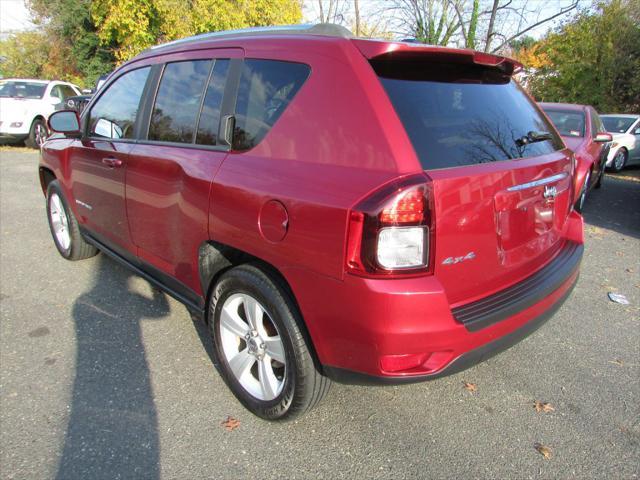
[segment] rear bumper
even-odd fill
[[[389,280],[369,279],[346,275],[342,282],[293,271],[285,273],[297,299],[324,372],[336,381],[350,383],[408,383],[435,378],[457,372],[504,350],[528,335],[551,317],[569,295],[577,280],[583,252],[582,243],[567,240],[564,247],[547,266],[517,284],[479,301],[451,310],[444,288],[435,276]]]
[[[571,286],[552,306],[543,313],[532,319],[514,331],[502,337],[462,354],[438,372],[430,374],[420,375],[375,376],[333,367],[325,367],[324,372],[331,379],[339,383],[363,385],[382,385],[414,383],[438,378],[460,372],[486,360],[506,350],[519,342],[534,332],[554,315],[570,295],[577,282],[576,276]]]

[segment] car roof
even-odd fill
[[[538,102],[539,105],[544,108],[563,110],[574,110],[579,111],[589,107],[586,105],[575,104],[565,103],[543,102]]]
[[[2,78],[0,81],[20,81],[25,82],[38,83],[47,84],[51,82],[50,80],[37,79],[19,78]]]
[[[429,45],[419,43],[384,40],[377,40],[356,38],[345,26],[326,24],[309,25],[309,24],[251,28],[227,31],[206,33],[169,42],[149,48],[126,63],[131,63],[151,57],[191,50],[211,48],[245,48],[258,45],[263,49],[266,42],[274,42],[274,47],[281,47],[281,42],[295,42],[310,41],[321,42],[326,45],[352,43],[368,59],[390,57],[408,57],[416,55],[437,57],[444,61],[463,58],[467,61],[497,68],[510,75],[522,66],[519,62],[505,57],[472,50]]]

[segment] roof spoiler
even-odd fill
[[[493,67],[510,76],[523,70],[522,64],[510,58],[472,50],[443,47],[416,43],[376,41],[357,39],[351,40],[364,56],[370,60],[390,60],[395,58],[407,60],[411,58],[420,59],[428,58],[434,61],[464,63],[471,63],[489,67]]]

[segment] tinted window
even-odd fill
[[[185,143],[193,143],[197,116],[200,109],[204,88],[208,77],[211,65],[211,60],[199,60],[171,63],[167,64],[163,73],[152,114],[148,138],[152,140]]]
[[[89,120],[89,135],[116,139],[121,138],[134,138],[134,127],[141,97],[150,70],[149,66],[126,73],[117,79],[100,97],[91,110]]]
[[[407,132],[423,168],[432,169],[469,165],[542,155],[563,148],[562,143],[544,117],[519,86],[506,75],[482,67],[451,64],[437,64],[387,61],[374,66]],[[551,133],[552,139],[533,142],[527,140],[529,132]]]
[[[206,145],[214,145],[217,140],[217,136],[220,119],[220,111],[227,74],[229,66],[229,60],[223,59],[221,60],[216,60],[213,69],[207,89],[198,125],[198,131],[196,139],[196,143]]]
[[[613,133],[625,133],[631,126],[636,119],[627,117],[601,117],[601,121],[602,120],[607,131]]]
[[[236,107],[236,123],[234,132],[233,149],[244,150],[254,147],[266,134],[286,108],[309,75],[310,67],[304,64],[267,60],[248,59],[244,61],[240,82]]]
[[[0,97],[25,98],[38,99],[43,97],[47,86],[46,83],[25,82],[19,81],[0,81]]]
[[[583,112],[574,110],[561,110],[545,108],[545,111],[561,135],[573,137],[583,137],[585,132],[585,116]]]

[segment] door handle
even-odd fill
[[[122,160],[111,157],[107,157],[102,159],[102,163],[106,165],[111,168],[116,168],[121,167],[123,163]]]

